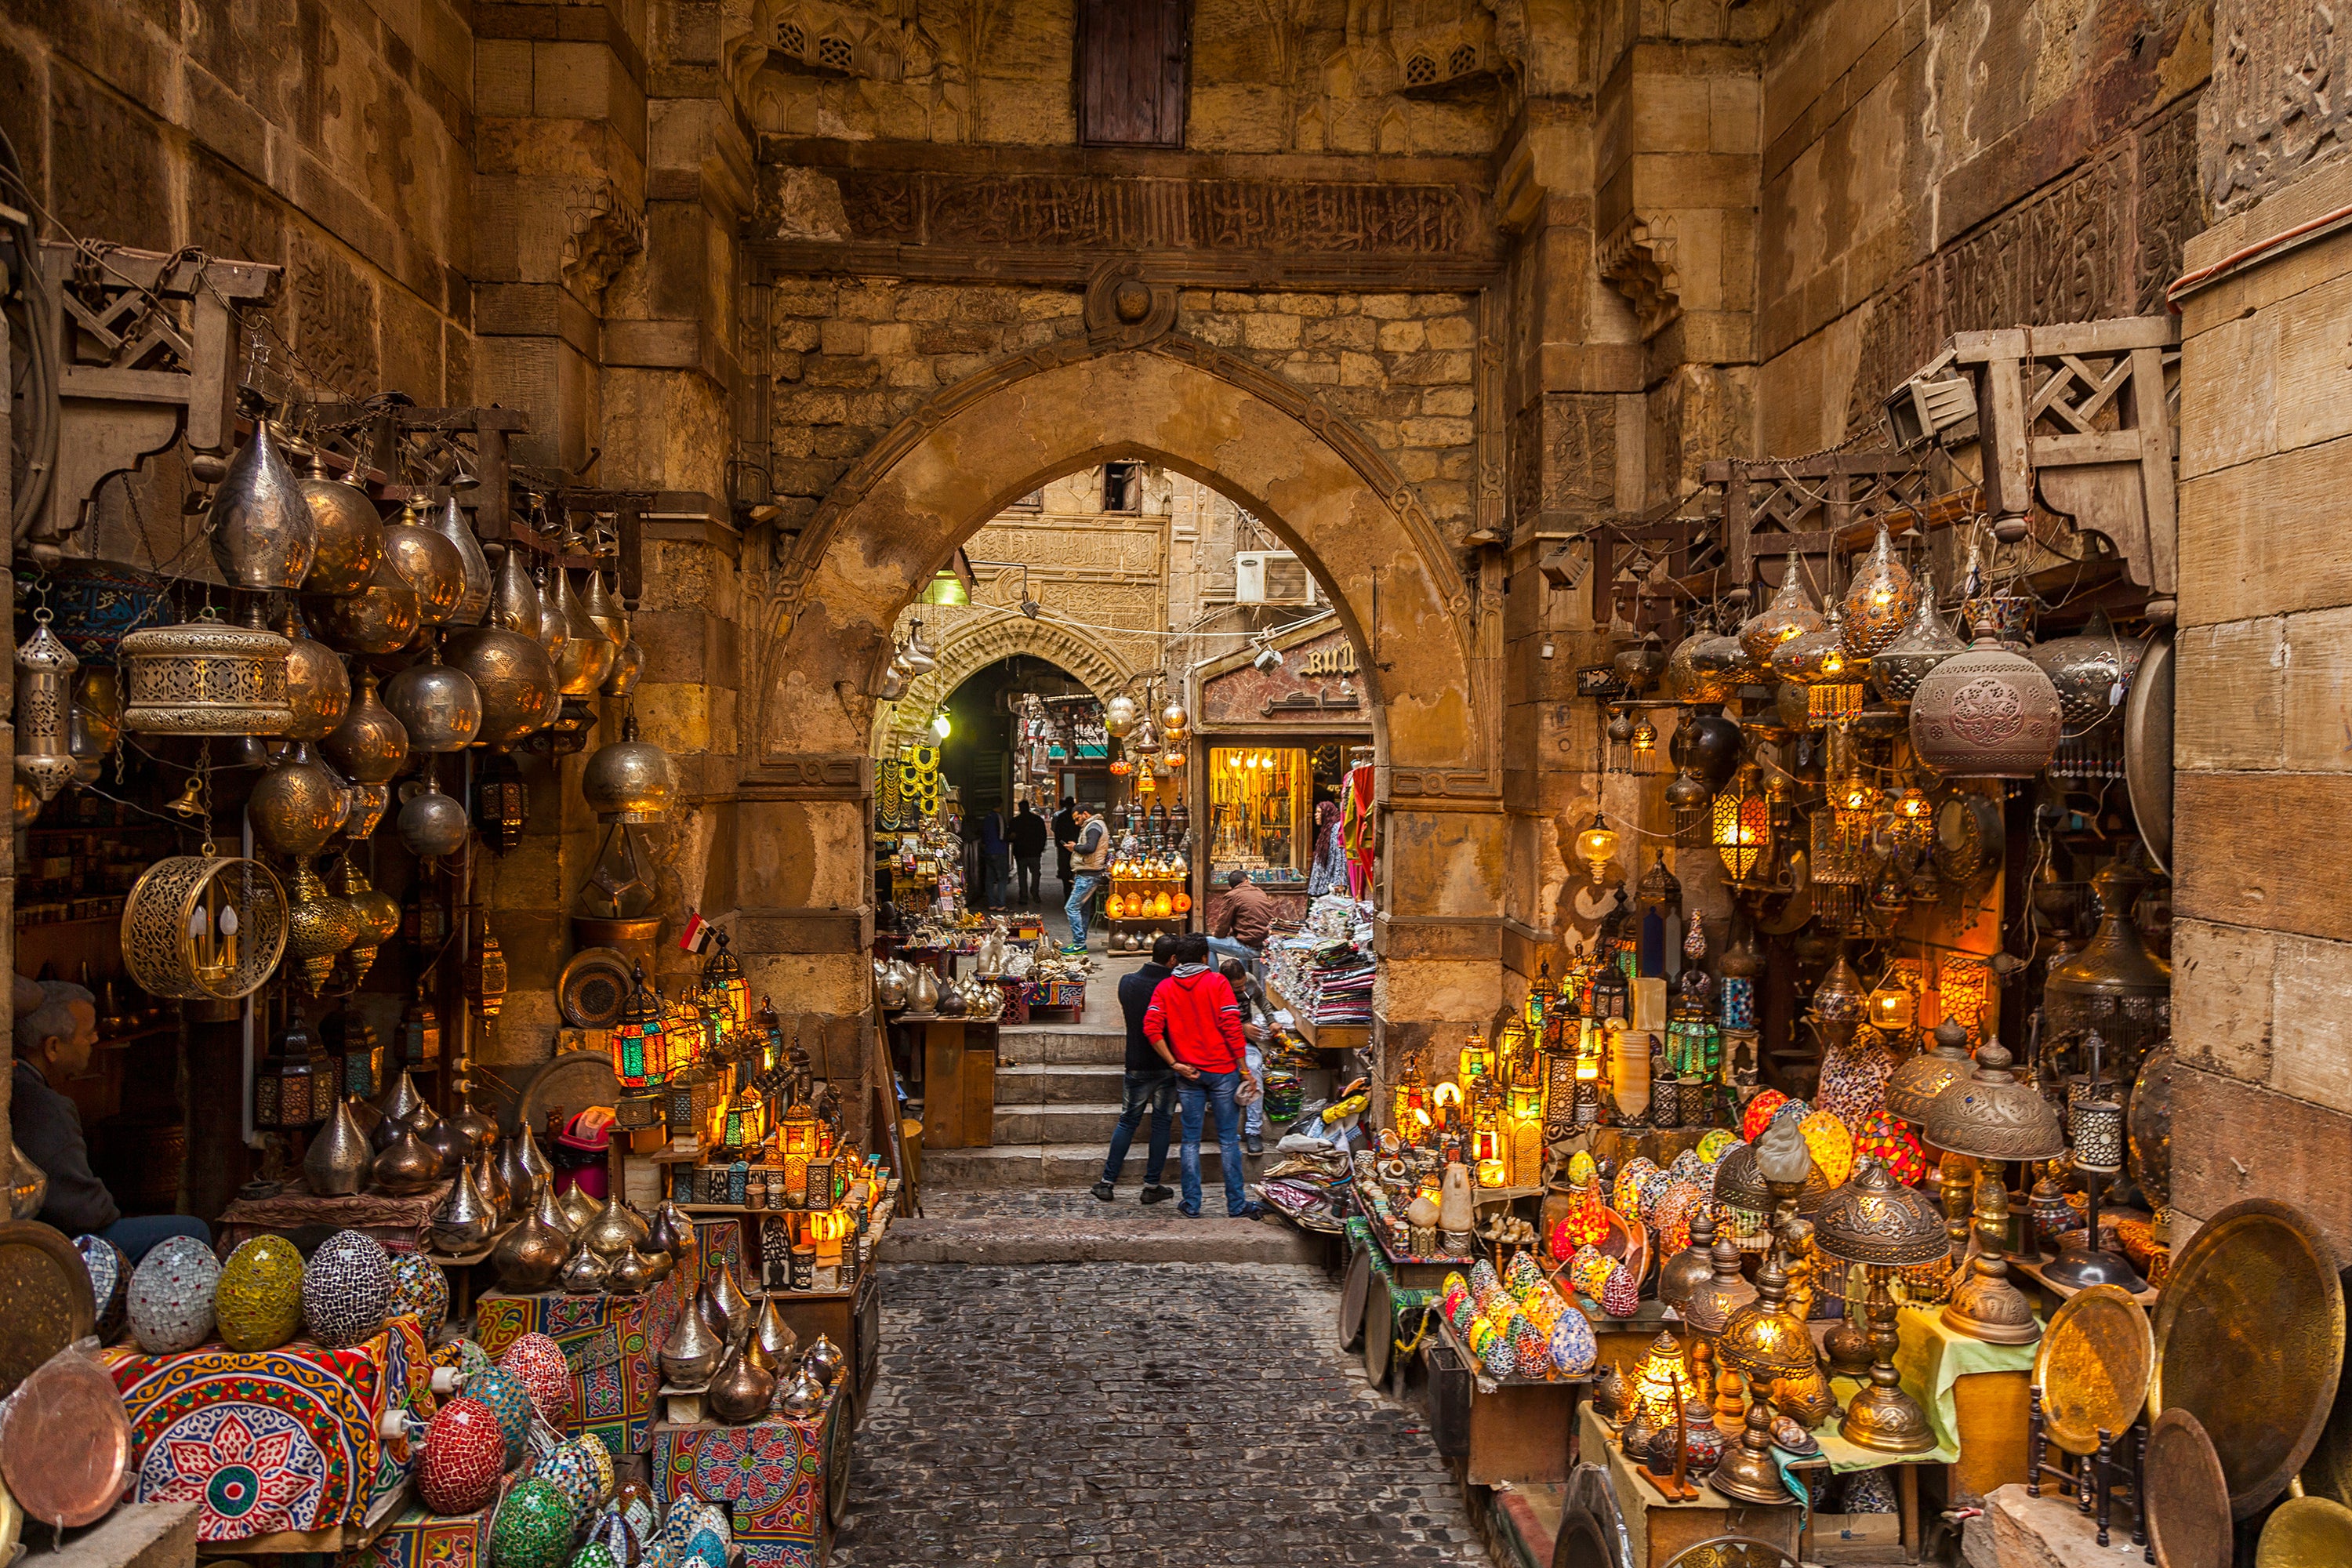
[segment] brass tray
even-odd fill
[[[2124,719],[2124,747],[2127,794],[2145,847],[2158,869],[2169,872],[2173,831],[2174,758],[2173,738],[2174,698],[2173,637],[2168,633],[2156,638],[2141,658],[2126,700]]]
[[[593,946],[578,952],[565,964],[557,985],[558,1010],[572,1027],[609,1030],[618,1022],[635,985],[631,959],[615,948]]]
[[[2305,1492],[2352,1507],[2352,1380],[2340,1379],[2336,1397],[2317,1445],[2302,1468],[2301,1479]],[[2352,1290],[2352,1269],[2339,1275],[2339,1282],[2348,1290]]]
[[[8,1306],[0,1315],[0,1397],[5,1397],[53,1354],[93,1331],[97,1315],[88,1268],[75,1247],[58,1230],[37,1221],[0,1221],[0,1300]]]
[[[2142,1466],[2147,1505],[2147,1528],[2158,1568],[2226,1568],[2232,1561],[2231,1499],[2214,1445],[2194,1415],[2176,1408],[2157,1417],[2150,1428]]]
[[[561,1110],[566,1121],[582,1110],[593,1106],[616,1106],[620,1088],[609,1056],[602,1049],[580,1049],[556,1057],[536,1075],[523,1091],[518,1109],[519,1123],[530,1126],[536,1134],[544,1135],[550,1111]]]
[[[2291,1499],[2280,1505],[2264,1523],[2256,1552],[2255,1568],[2339,1568],[2352,1562],[2352,1510],[2328,1498],[2305,1497]]]
[[[2095,1453],[2101,1429],[2119,1437],[2134,1425],[2146,1402],[2154,1363],[2154,1342],[2147,1314],[2128,1292],[2116,1285],[2103,1284],[2085,1289],[2063,1302],[2051,1318],[2035,1356],[2032,1380],[2041,1387],[2049,1439],[2071,1455]]]
[[[2283,1493],[2316,1447],[2336,1395],[2345,1349],[2346,1318],[2343,1290],[2328,1251],[2307,1217],[2288,1204],[2249,1198],[2216,1214],[2176,1257],[2153,1325],[2156,1362],[2147,1404],[2152,1415],[2183,1408],[2196,1416],[2221,1456],[2235,1518],[2249,1518]]]

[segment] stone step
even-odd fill
[[[999,1106],[1050,1103],[1111,1107],[1115,1110],[1122,1103],[1124,1068],[1121,1063],[1034,1063],[1013,1068],[1000,1068],[995,1074],[995,1095]]]
[[[1098,1179],[1108,1143],[1108,1133],[1092,1144],[1004,1144],[957,1150],[925,1150],[922,1155],[922,1178],[928,1185],[986,1188],[1041,1186],[1084,1190]],[[1140,1187],[1148,1157],[1149,1131],[1147,1123],[1131,1146],[1122,1178],[1122,1187]],[[1215,1147],[1204,1144],[1201,1152],[1202,1178],[1213,1205],[1222,1204],[1222,1156]],[[1171,1187],[1179,1184],[1180,1147],[1172,1140],[1163,1179]],[[1244,1156],[1245,1181],[1255,1181],[1265,1160],[1275,1158],[1270,1142],[1265,1157]]]
[[[1087,1144],[1106,1147],[1118,1115],[1117,1107],[1096,1104],[1006,1103],[999,1100],[992,1121],[992,1140],[999,1145],[1046,1144],[1050,1145]]]
[[[893,1221],[880,1248],[879,1260],[890,1264],[955,1263],[1016,1265],[1094,1262],[1312,1264],[1321,1261],[1327,1249],[1320,1238],[1278,1220],[1235,1220],[1223,1215],[1221,1189],[1204,1193],[1204,1214],[1199,1219],[1162,1218],[1174,1213],[1172,1201],[1139,1212],[1134,1191],[1124,1191],[1097,1215],[1081,1219],[899,1218]]]

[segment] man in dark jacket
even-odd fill
[[[985,909],[994,910],[1005,908],[1009,870],[1009,842],[1005,817],[1000,807],[992,805],[982,816],[980,826],[980,853],[982,881],[982,893]]]
[[[1040,901],[1041,858],[1048,840],[1047,821],[1036,814],[1026,798],[1022,800],[1011,828],[1011,847],[1018,875],[1017,903],[1024,907],[1035,907]]]
[[[1052,838],[1056,847],[1057,860],[1057,877],[1066,899],[1072,886],[1071,852],[1077,835],[1077,826],[1075,816],[1075,796],[1064,796],[1061,808],[1051,819]]]
[[[1193,931],[1176,940],[1177,968],[1156,986],[1143,1022],[1144,1034],[1179,1079],[1178,1094],[1182,1114],[1181,1214],[1199,1218],[1202,1196],[1199,1151],[1205,1110],[1213,1105],[1229,1217],[1256,1218],[1264,1209],[1246,1196],[1237,1093],[1245,1084],[1254,1091],[1257,1082],[1248,1068],[1237,998],[1224,976],[1207,965],[1207,939]]]
[[[1262,975],[1261,963],[1264,946],[1270,934],[1277,909],[1272,897],[1237,868],[1226,876],[1226,892],[1209,921],[1210,950],[1223,956],[1237,959],[1248,966],[1253,975]]]
[[[1111,1201],[1135,1131],[1148,1109],[1151,1119],[1145,1185],[1139,1198],[1148,1205],[1176,1195],[1162,1181],[1177,1095],[1175,1074],[1143,1034],[1143,1020],[1156,988],[1171,972],[1177,938],[1164,932],[1155,939],[1150,961],[1118,981],[1118,996],[1126,1022],[1127,1037],[1121,1112],[1113,1132],[1101,1178],[1091,1190],[1099,1200]]]
[[[135,1264],[152,1247],[171,1236],[189,1236],[210,1244],[210,1230],[203,1221],[180,1215],[123,1216],[110,1193],[91,1170],[77,1105],[56,1087],[85,1071],[97,1038],[94,996],[85,987],[63,982],[37,982],[42,999],[36,1007],[20,1008],[14,1026],[16,1058],[12,1080],[11,1129],[17,1148],[47,1176],[47,1186],[37,1218],[71,1237],[95,1233],[113,1243]]]

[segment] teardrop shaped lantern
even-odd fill
[[[253,436],[231,458],[212,501],[208,526],[210,552],[224,581],[232,586],[257,592],[297,589],[310,571],[316,547],[316,528],[310,504],[266,416],[256,417]]]
[[[351,701],[351,679],[341,658],[331,648],[303,633],[289,600],[277,631],[289,641],[288,675],[289,703],[293,718],[286,734],[298,741],[320,741],[341,721]],[[259,608],[257,603],[252,624],[259,624]]]
[[[1929,672],[1947,659],[1966,651],[1969,646],[1948,627],[1937,608],[1932,573],[1922,570],[1912,616],[1902,631],[1872,658],[1871,682],[1889,702],[1908,703]]]
[[[560,569],[553,574],[556,609],[566,624],[566,642],[555,657],[560,692],[565,697],[583,698],[593,696],[607,676],[618,649],[607,635],[590,617],[583,604],[572,588],[569,574]]]
[[[1899,637],[1917,604],[1920,589],[1909,572],[1895,559],[1886,525],[1880,521],[1871,552],[1857,566],[1842,604],[1844,642],[1847,653],[1855,659],[1870,659]]]
[[[461,563],[461,586],[458,601],[449,624],[468,627],[480,623],[491,599],[493,582],[489,565],[454,494],[438,508],[425,510],[424,525],[450,543]]]
[[[321,752],[355,783],[362,786],[388,784],[407,760],[409,745],[405,726],[379,700],[374,673],[362,670],[358,695],[352,700],[341,722],[321,741]]]
[[[1797,552],[1790,552],[1781,584],[1766,608],[1742,624],[1738,634],[1743,649],[1751,664],[1760,670],[1771,663],[1774,651],[1786,641],[1803,633],[1819,630],[1826,625],[1825,618],[1812,607],[1803,584],[1803,572]]]
[[[315,529],[315,550],[301,588],[308,594],[339,596],[361,593],[372,580],[383,551],[382,521],[374,503],[363,489],[331,472],[321,451],[313,450],[307,475],[297,482],[310,508]]]

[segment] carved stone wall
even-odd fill
[[[2294,181],[2315,162],[2341,157],[2352,142],[2351,41],[2336,6],[2293,0],[2220,0],[2215,8],[2212,82],[2201,103],[2198,165],[2206,198],[2218,212],[2235,212]]]

